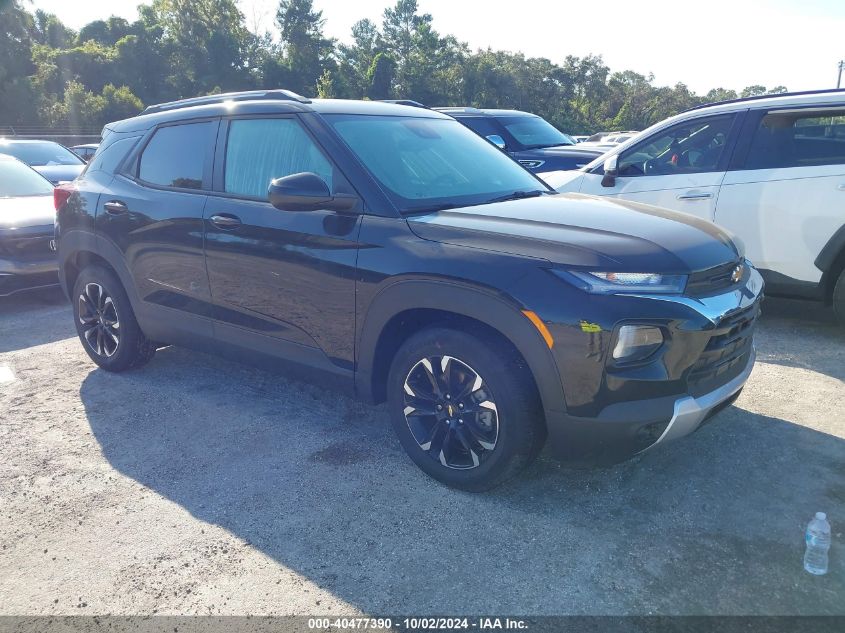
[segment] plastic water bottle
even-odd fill
[[[826,514],[822,512],[817,512],[814,519],[809,522],[805,533],[806,549],[804,559],[804,567],[807,572],[816,575],[825,575],[828,570],[828,553],[831,543],[831,527],[827,520]]]

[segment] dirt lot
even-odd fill
[[[148,368],[124,375],[109,375],[91,364],[74,335],[70,311],[57,292],[0,300],[0,610],[4,614],[352,614],[356,613],[665,614],[845,614],[845,330],[833,325],[830,315],[806,304],[768,301],[757,339],[760,359],[740,400],[695,436],[609,469],[574,470],[544,457],[515,483],[482,496],[455,492],[426,479],[404,455],[389,429],[385,412],[280,376],[179,349],[162,349]],[[817,578],[802,572],[803,528],[816,510],[828,511],[834,531],[830,574]]]

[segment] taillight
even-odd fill
[[[56,211],[59,211],[62,206],[67,202],[74,190],[73,186],[69,184],[62,184],[54,188],[54,206]]]

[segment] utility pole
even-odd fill
[[[838,64],[838,72],[837,89],[839,89],[841,85],[843,70],[845,70],[845,60],[841,60]]]

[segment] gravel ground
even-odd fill
[[[739,401],[694,436],[610,469],[572,469],[543,457],[519,480],[488,494],[474,495],[449,490],[428,479],[406,459],[388,426],[385,411],[280,376],[182,349],[162,349],[146,369],[114,376],[95,368],[74,336],[70,310],[57,292],[0,299],[0,612],[7,615],[64,614],[457,614],[845,614],[845,331],[814,305],[768,300],[757,339],[760,358]],[[817,510],[827,511],[834,529],[830,574],[814,578],[802,570],[803,527]]]

